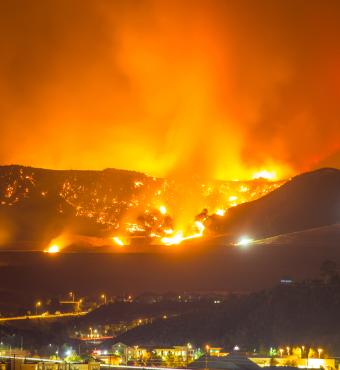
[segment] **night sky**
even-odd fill
[[[340,166],[340,132],[339,128],[340,106],[340,2],[330,0],[238,1],[220,0],[126,0],[122,1],[50,0],[23,1],[5,0],[0,2],[0,164],[16,163],[49,168],[98,169],[112,167],[139,170],[158,176],[176,175],[183,176],[193,167],[202,174],[221,179],[250,178],[252,173],[264,169],[276,171],[278,178],[321,166]]]

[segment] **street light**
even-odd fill
[[[75,295],[73,291],[71,291],[70,290],[69,295],[71,298],[74,303],[75,297]]]
[[[205,346],[206,351],[205,360],[205,369],[207,370],[208,368],[208,355],[210,348],[210,346],[208,345]]]
[[[79,299],[77,303],[77,310],[78,312],[81,311],[81,306],[83,302],[83,299]]]
[[[35,309],[36,313],[35,311],[36,315],[38,315],[38,307],[41,307],[42,304],[41,301],[37,301],[35,305]]]
[[[107,302],[107,299],[106,294],[101,294],[101,298],[104,302],[105,306]]]
[[[279,349],[280,355],[281,358],[283,355],[284,349],[282,348]]]
[[[290,348],[288,345],[286,348],[288,356],[290,355]]]
[[[322,354],[323,350],[324,349],[318,348],[317,352],[318,350],[319,359],[321,356],[321,352]]]

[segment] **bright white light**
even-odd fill
[[[251,244],[254,240],[253,239],[246,236],[242,236],[235,245],[238,246],[247,246]]]
[[[235,345],[233,349],[235,351],[239,351],[240,349],[238,345]]]
[[[70,349],[66,351],[65,354],[66,356],[70,356],[72,352]]]

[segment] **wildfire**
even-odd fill
[[[222,217],[225,216],[226,211],[223,209],[219,209],[214,213],[217,215]]]
[[[116,236],[112,238],[114,239],[113,240],[117,245],[121,246],[125,246],[124,241],[123,243],[122,239]]]
[[[45,253],[54,254],[55,254],[60,252],[60,247],[58,245],[54,244],[50,246],[45,250],[44,251]]]
[[[277,178],[276,173],[275,171],[261,170],[260,170],[253,175],[253,179],[264,179],[272,181],[276,179]]]
[[[185,236],[183,235],[183,231],[179,231],[177,232],[172,236],[167,237],[163,237],[161,240],[162,243],[166,245],[177,245],[186,240],[188,240],[202,237],[205,229],[205,227],[201,221],[195,221],[195,225],[197,232],[193,234]]]
[[[160,206],[159,210],[162,215],[165,215],[167,212],[167,208],[163,205],[161,206]]]

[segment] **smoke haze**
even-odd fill
[[[3,0],[0,5],[0,162],[4,164],[15,163],[50,168],[99,169],[111,167],[139,170],[157,176],[185,176],[189,173],[222,179],[250,178],[254,172],[264,169],[275,171],[280,178],[321,165],[340,165],[340,103],[340,5],[339,1],[193,0],[139,0],[109,1],[45,0],[27,1]]]

